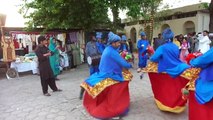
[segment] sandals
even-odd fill
[[[53,92],[61,92],[63,90],[60,89],[56,89],[58,90],[53,90]]]
[[[49,93],[45,93],[44,96],[51,96],[51,94]]]

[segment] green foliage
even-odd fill
[[[127,15],[135,19],[139,19],[142,18],[146,20],[148,20],[152,14],[153,16],[157,11],[159,7],[161,4],[162,0],[133,0],[135,1],[131,1],[127,4],[129,5],[128,8],[129,12],[128,10]]]
[[[202,3],[201,6],[201,8],[207,8],[208,10],[209,6],[209,3]]]
[[[141,20],[141,19],[143,20],[144,30],[145,31],[146,31],[148,39],[152,40],[153,30],[154,24],[155,22],[153,21],[158,19],[157,18],[159,14],[155,14],[158,12],[158,9],[161,4],[162,0],[136,0],[132,1],[129,1],[128,5],[127,7],[129,11],[128,10],[127,15],[131,17],[132,19],[137,20]],[[149,23],[150,25],[146,24]]]
[[[128,10],[127,15],[133,18],[143,17],[144,18],[149,19],[151,12],[153,15],[156,11],[162,0],[22,0],[23,4],[20,7],[20,13],[22,13],[25,18],[29,20],[27,23],[29,29],[37,28],[42,27],[48,29],[52,29],[56,28],[63,29],[78,28],[88,30],[92,30],[95,28],[104,28],[109,27],[114,31],[121,28],[121,20],[119,17],[119,10]],[[107,13],[109,8],[111,9],[113,16],[113,22],[110,22]]]
[[[24,16],[25,18],[29,19],[29,22],[27,22],[28,27],[31,28],[43,27],[47,29],[52,29],[56,28],[65,29],[73,28],[90,29],[96,28],[106,24],[110,22],[107,15],[108,7],[104,4],[101,3],[100,0],[35,0],[31,1],[33,0],[26,1],[28,0],[23,0],[24,2],[21,7],[22,7],[20,11]]]

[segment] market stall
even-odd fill
[[[38,73],[38,63],[37,58],[34,52],[38,44],[37,38],[39,37],[42,31],[43,30],[32,31],[34,32],[27,32],[22,30],[24,29],[4,28],[3,32],[4,34],[8,34],[10,37],[10,42],[14,52],[13,54],[14,54],[13,58],[11,59],[11,63],[10,68],[13,68],[19,72],[23,72],[32,71],[33,75]],[[59,54],[60,52],[60,70],[62,70],[65,68],[72,68],[77,66],[84,62],[82,57],[84,53],[80,52],[82,48],[80,46],[84,45],[85,44],[84,39],[84,32],[81,30],[70,30],[66,31],[56,30],[54,31],[49,31],[43,35],[48,39],[51,37],[53,37],[57,40],[57,44],[60,45]],[[8,50],[4,50],[5,53],[8,53]]]
[[[31,53],[32,54],[27,54],[24,56],[17,56],[16,60],[12,62],[11,63],[10,67],[13,68],[14,68],[19,72],[23,72],[32,71],[33,74],[38,74],[38,62],[37,58],[35,54]]]

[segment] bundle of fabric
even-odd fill
[[[147,49],[147,53],[148,51],[149,56],[153,55],[155,51],[154,50],[152,46],[148,46]]]
[[[123,57],[121,58],[124,58],[126,61],[131,62],[133,61],[133,57],[132,54],[126,51],[123,51],[119,54]]]
[[[200,52],[196,52],[194,53],[190,53],[186,56],[185,61],[186,59],[187,64],[191,64],[190,63],[191,60],[196,58],[202,55],[202,53]]]

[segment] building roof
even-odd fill
[[[206,8],[205,8],[203,4],[206,4],[204,3],[197,3],[199,4],[195,4],[181,7],[173,9],[170,9],[171,13],[170,11],[170,15],[172,15],[178,13],[184,13],[196,11],[205,11],[208,9]]]
[[[199,4],[195,4],[181,7],[172,9],[168,9],[167,11],[168,11],[166,14],[166,16],[169,16],[177,14],[185,13],[197,11],[208,12],[208,9],[203,6],[205,5],[202,5],[206,3],[198,3]],[[135,20],[129,19],[131,18],[128,18],[121,20],[121,23],[126,23],[134,21]],[[144,20],[142,18],[139,20]]]

